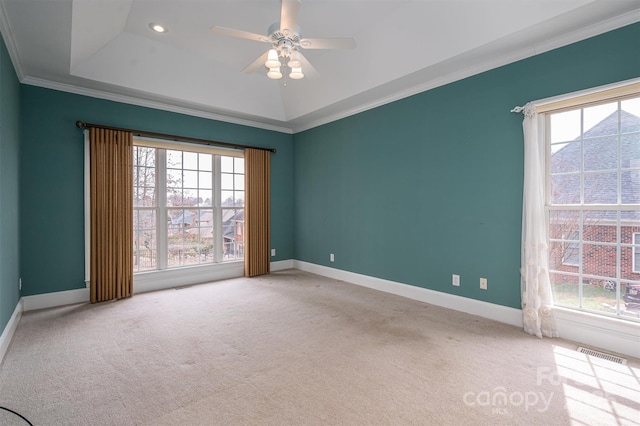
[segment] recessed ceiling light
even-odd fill
[[[165,27],[159,24],[155,23],[150,23],[149,26],[153,31],[160,33],[164,33],[168,32],[168,29]]]

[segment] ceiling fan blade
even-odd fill
[[[305,56],[300,52],[300,59],[302,63],[302,70],[305,76],[311,79],[317,78],[319,74],[318,72],[311,64]]]
[[[291,34],[296,33],[296,25],[300,7],[301,3],[300,0],[282,0],[282,4],[280,24],[280,31],[289,30]]]
[[[266,61],[268,56],[268,51],[267,51],[242,70],[243,73],[253,73],[261,69],[266,69],[265,64]]]
[[[269,38],[265,36],[257,34],[239,30],[222,27],[218,26],[215,26],[210,29],[214,32],[220,34],[234,37],[247,39],[255,41],[264,42],[270,42]]]
[[[300,47],[307,49],[354,49],[356,46],[356,40],[352,38],[314,38],[312,39],[306,38],[300,40]]]

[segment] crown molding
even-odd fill
[[[86,88],[68,84],[38,78],[28,77],[21,79],[21,83],[34,86],[96,98],[171,112],[208,119],[284,133],[293,134],[292,128],[274,125],[253,120],[210,112],[188,107],[179,106],[164,102],[150,100],[130,95],[117,94],[95,89]]]
[[[363,103],[357,106],[307,122],[301,120],[300,124],[292,126],[294,134],[335,121],[387,104],[457,81],[512,63],[584,40],[640,21],[640,8],[604,21],[598,22],[572,32],[534,45],[528,49],[521,49],[503,54],[486,61],[465,67],[459,71],[448,73],[441,77],[432,79],[367,103]]]
[[[335,121],[436,88],[477,74],[608,32],[640,21],[640,8],[609,19],[586,26],[578,30],[533,45],[526,49],[511,50],[487,60],[462,67],[451,67],[439,77],[430,78],[401,90],[387,89],[392,93],[378,97],[374,100],[357,102],[359,96],[366,98],[366,92],[353,97],[349,105],[338,110],[339,105],[327,106],[325,115],[320,111],[309,114],[308,118],[301,117],[278,125],[255,119],[242,118],[231,113],[223,114],[186,106],[180,106],[167,102],[150,100],[133,95],[114,94],[103,90],[86,88],[29,76],[25,76],[18,51],[6,15],[4,0],[0,0],[0,28],[20,83],[86,96],[177,113],[288,134],[294,134]],[[404,78],[420,80],[418,72]],[[402,78],[390,83],[391,86],[401,82]],[[345,105],[350,102],[346,98]]]

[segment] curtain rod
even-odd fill
[[[276,148],[268,148],[256,147],[239,144],[229,143],[189,137],[153,132],[129,129],[90,123],[86,123],[78,120],[75,125],[79,128],[95,128],[108,129],[118,131],[124,131],[133,133],[135,136],[139,136],[156,138],[182,142],[187,142],[212,146],[219,146],[240,149],[250,148],[268,151],[276,154]]]

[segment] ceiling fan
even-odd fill
[[[301,4],[300,0],[282,0],[280,21],[270,25],[267,36],[244,31],[217,26],[210,28],[214,32],[224,35],[252,40],[271,44],[271,48],[242,70],[246,73],[252,73],[264,67],[268,68],[267,76],[272,79],[280,79],[283,75],[281,69],[283,65],[290,69],[289,75],[290,79],[300,79],[304,77],[303,70],[311,75],[317,73],[313,67],[302,53],[300,49],[353,49],[357,45],[354,38],[302,38],[300,28],[296,22]]]

